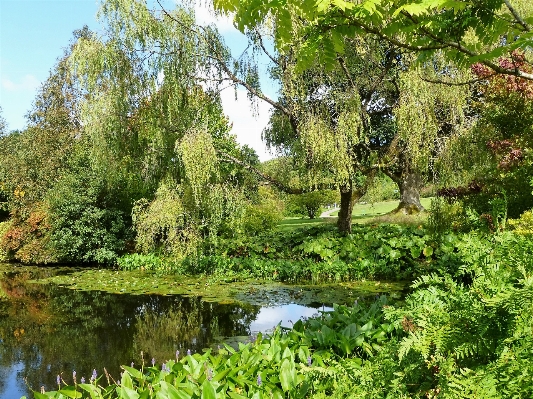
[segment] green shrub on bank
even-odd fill
[[[1,243],[3,237],[10,227],[10,222],[8,221],[3,221],[5,222],[0,222],[0,241]],[[9,260],[7,252],[0,245],[0,262]]]
[[[141,269],[161,272],[212,275],[235,279],[254,278],[282,281],[342,281],[372,278],[397,279],[409,279],[432,270],[443,269],[451,270],[457,267],[457,247],[460,237],[451,233],[445,234],[437,243],[423,227],[390,225],[367,226],[359,225],[353,227],[352,234],[345,236],[338,233],[332,227],[323,226],[306,229],[280,232],[276,231],[254,237],[239,237],[235,239],[219,239],[215,251],[210,245],[200,256],[191,256],[182,261],[148,255],[144,265],[143,257],[127,255],[119,260],[118,264],[121,268],[129,270]]]

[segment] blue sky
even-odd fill
[[[38,88],[47,78],[57,59],[71,40],[73,31],[87,25],[95,32],[103,30],[96,19],[99,0],[0,0],[0,105],[9,130],[23,129],[26,122],[24,116],[31,107]],[[261,131],[268,121],[270,107],[265,104],[259,104],[259,113],[257,117],[252,116],[244,91],[239,90],[237,102],[233,90],[228,90],[222,93],[223,108],[233,124],[233,131],[241,144],[247,144],[255,148],[263,161],[271,157],[260,140]],[[231,26],[230,20],[218,20],[217,24],[232,49],[238,52],[245,44],[245,38]],[[205,7],[197,7],[197,17],[199,22],[214,22],[213,18]],[[273,96],[276,90],[272,87],[266,87],[264,91]],[[166,0],[163,4],[172,5],[172,1]]]

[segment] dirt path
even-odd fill
[[[329,218],[338,217],[336,216],[332,216],[331,213],[337,212],[341,209],[339,208],[335,208],[328,210],[321,213],[320,218]]]

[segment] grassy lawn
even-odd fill
[[[280,230],[289,230],[302,227],[310,227],[323,224],[324,223],[336,223],[336,218],[328,218],[306,219],[295,217],[288,217],[281,221],[279,225]]]
[[[408,216],[398,215],[388,216],[387,214],[395,209],[400,204],[398,200],[380,202],[355,205],[352,214],[352,218],[353,222],[362,224],[371,222],[408,223],[418,223],[425,220],[425,215],[413,216]],[[335,223],[339,212],[333,212],[330,218],[317,219],[285,218],[280,224],[281,230],[288,230],[305,226],[308,227],[325,223]],[[432,198],[421,198],[421,203],[426,209],[430,208]]]

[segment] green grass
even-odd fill
[[[386,201],[373,203],[361,204],[356,204],[352,212],[352,220],[358,223],[367,223],[375,220],[375,218],[382,217],[396,209],[399,204],[399,200],[393,200],[391,201]],[[421,203],[426,209],[430,209],[432,198],[421,198]],[[338,212],[334,214],[337,216]]]
[[[353,209],[352,214],[352,222],[363,224],[374,222],[385,223],[417,224],[424,221],[426,217],[425,214],[413,216],[395,215],[387,215],[398,206],[400,200],[393,200],[380,202],[363,204],[356,204]],[[281,222],[279,226],[281,230],[288,230],[301,227],[310,227],[314,225],[319,225],[323,223],[336,223],[338,212],[333,212],[329,218],[318,219],[286,218]],[[432,198],[421,198],[421,203],[426,209],[430,208]]]
[[[327,223],[336,223],[336,218],[327,218],[321,219],[322,218],[312,219],[306,219],[295,217],[284,218],[280,223],[279,227],[281,231],[290,230],[302,227],[310,227]]]

